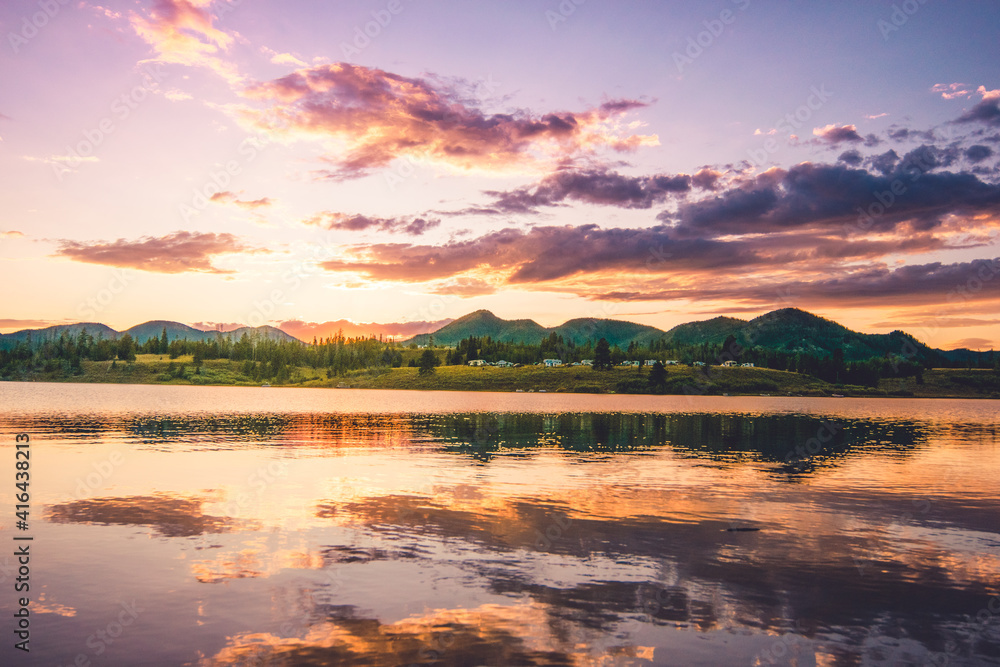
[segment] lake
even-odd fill
[[[0,440],[3,444],[0,605],[5,621],[0,663],[15,665],[998,665],[1000,655],[1000,401],[643,396],[20,383],[1,382]],[[15,437],[30,435],[30,506],[26,531],[16,528]],[[15,649],[15,621],[21,595],[29,596],[30,654]],[[30,593],[15,593],[19,546],[30,549]]]

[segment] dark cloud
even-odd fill
[[[924,131],[904,127],[894,126],[889,128],[887,133],[890,139],[899,142],[912,140],[919,141],[934,141],[936,138],[932,130]]]
[[[785,171],[773,170],[713,198],[681,204],[676,215],[678,235],[686,237],[710,237],[727,234],[761,233],[795,229],[848,229],[863,223],[856,231],[887,231],[902,225],[914,229],[930,229],[940,224],[943,217],[950,214],[1000,213],[1000,185],[984,182],[971,173],[932,172],[955,161],[958,151],[921,147],[905,155],[890,173],[881,175],[846,166],[803,163]]]
[[[214,267],[211,260],[218,255],[237,253],[249,254],[268,251],[247,246],[237,237],[228,233],[206,233],[178,231],[161,237],[143,237],[134,241],[122,239],[109,243],[90,243],[67,240],[62,240],[55,256],[65,257],[80,262],[137,269],[151,272],[168,273],[199,272],[220,274],[233,272]]]
[[[350,258],[327,261],[321,265],[328,271],[360,273],[371,279],[416,282],[451,279],[466,273],[486,273],[503,277],[507,284],[543,283],[573,276],[592,276],[610,272],[638,274],[711,274],[756,268],[761,270],[801,262],[816,266],[835,265],[845,260],[876,258],[889,253],[927,252],[945,247],[945,242],[926,234],[915,234],[895,239],[846,241],[841,238],[811,234],[784,234],[779,240],[765,236],[732,241],[677,238],[669,226],[640,229],[617,228],[601,229],[595,225],[535,227],[527,231],[508,228],[465,241],[453,241],[443,245],[377,244],[350,248]],[[477,282],[477,290],[488,286]]]
[[[846,125],[842,126],[828,125],[822,128],[815,128],[812,133],[824,141],[832,145],[836,145],[844,142],[853,143],[861,143],[865,139],[859,135],[855,125]]]
[[[694,186],[704,190],[715,190],[718,186],[719,180],[723,175],[723,173],[709,168],[703,168],[691,177],[691,182]]]
[[[891,173],[900,159],[898,153],[891,149],[882,154],[869,158],[870,165],[883,175]]]
[[[991,126],[1000,126],[1000,98],[995,97],[984,99],[952,122],[962,124],[969,123],[982,123]]]
[[[374,217],[357,214],[351,215],[326,211],[304,220],[305,224],[318,226],[328,230],[367,231],[379,231],[391,233],[401,233],[416,236],[421,235],[430,229],[436,227],[441,223],[439,219],[392,217],[388,218]]]
[[[757,284],[741,284],[738,288],[709,285],[692,289],[676,289],[594,292],[586,296],[592,299],[635,302],[667,300],[679,298],[700,299],[724,299],[750,303],[772,304],[778,301],[801,303],[862,307],[882,303],[889,298],[894,305],[951,304],[955,302],[990,301],[1000,299],[1000,257],[951,264],[933,263],[903,266],[897,268],[875,267],[843,273],[834,277],[813,281],[796,280],[776,281],[763,281]]]
[[[986,146],[977,144],[971,146],[966,149],[964,155],[967,160],[974,163],[979,163],[993,156],[994,150]]]
[[[844,152],[838,157],[838,161],[853,167],[859,166],[863,162],[863,157],[859,151],[853,149]]]
[[[539,151],[568,155],[602,146],[618,151],[632,150],[646,143],[656,143],[656,137],[633,134],[622,135],[611,127],[611,119],[647,104],[634,100],[613,100],[582,112],[488,114],[454,91],[421,78],[405,77],[382,70],[344,63],[337,63],[299,70],[284,77],[252,86],[245,91],[247,97],[274,103],[269,111],[244,110],[263,129],[280,133],[307,133],[339,140],[347,145],[346,153],[326,156],[335,167],[321,174],[332,179],[355,178],[384,167],[399,157],[419,157],[463,168],[483,167],[496,168],[533,161]]]
[[[664,174],[635,177],[604,169],[561,170],[547,176],[536,184],[508,191],[486,191],[494,200],[489,206],[478,209],[466,209],[463,213],[485,212],[496,213],[531,213],[544,206],[556,206],[568,199],[592,204],[641,209],[647,209],[666,200],[669,196],[685,194],[691,190],[693,177],[685,174],[673,175]],[[700,187],[713,186],[718,177],[716,173],[703,170],[699,179]]]

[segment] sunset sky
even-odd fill
[[[503,318],[531,318],[547,326],[587,316],[625,319],[661,327],[722,315],[749,318],[780,307],[796,306],[869,333],[900,328],[937,347],[1000,347],[1000,4],[987,2],[766,3],[755,0],[700,2],[510,1],[506,2],[149,0],[90,2],[46,0],[0,5],[0,276],[4,284],[0,331],[95,320],[120,330],[154,318],[197,324],[273,324],[307,332],[311,323],[440,321],[485,307]]]

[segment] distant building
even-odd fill
[[[580,362],[582,366],[583,365],[588,366],[592,366],[593,364],[593,359],[585,359]]]
[[[741,364],[742,367],[748,367],[752,368],[754,367],[754,363],[750,362],[745,363]]]
[[[468,362],[468,365],[473,366],[485,366],[486,364],[485,360],[479,359],[475,359],[477,360],[472,360]]]
[[[695,361],[693,365],[696,366],[704,366],[706,365],[705,362],[697,361]]]
[[[723,368],[724,367],[734,367],[738,366],[738,363],[734,360],[727,360],[722,363]]]
[[[664,365],[678,365],[679,362],[676,360],[668,360],[664,362]]]
[[[643,365],[646,366],[653,366],[656,362],[657,361],[652,359],[649,359],[645,360]]]
[[[546,367],[553,367],[560,366],[564,363],[558,359],[546,359],[542,361]]]
[[[514,364],[505,360],[500,360],[493,364],[493,365],[497,367],[510,367],[514,366]]]

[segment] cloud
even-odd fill
[[[884,117],[888,116],[890,114],[882,112],[884,113],[875,114],[871,115],[865,115],[864,117],[869,120],[875,120]]]
[[[66,323],[58,321],[35,319],[22,319],[0,318],[0,330],[19,330],[26,329],[47,328],[47,327]]]
[[[250,254],[268,251],[249,247],[232,234],[177,231],[161,237],[143,237],[134,241],[122,239],[109,243],[87,243],[63,239],[55,256],[64,257],[79,262],[129,268],[146,271],[172,274],[190,272],[225,274],[234,272],[216,268],[212,264],[212,259],[219,255],[238,253]]]
[[[960,349],[979,350],[993,350],[995,344],[992,340],[976,337],[969,337],[953,342],[946,347],[952,350]]]
[[[9,230],[7,231],[0,231],[0,237],[7,238],[22,238],[26,236],[23,232],[16,230]]]
[[[193,96],[189,94],[175,89],[170,90],[165,92],[164,95],[165,98],[171,101],[181,101],[193,99]]]
[[[227,51],[234,42],[234,37],[214,27],[214,15],[209,11],[213,0],[155,0],[151,10],[145,17],[130,11],[129,21],[135,33],[152,47],[157,55],[152,59],[159,62],[209,68],[231,83],[236,84],[242,81],[234,65],[220,58],[217,54]]]
[[[961,97],[969,97],[972,93],[970,84],[958,83],[943,84],[939,83],[931,87],[931,92],[940,93],[943,98],[949,100]]]
[[[775,169],[748,180],[714,198],[682,203],[675,214],[668,214],[680,237],[712,237],[727,234],[767,233],[795,229],[817,229],[851,231],[887,231],[902,227],[914,230],[927,230],[939,226],[947,215],[1000,214],[1000,185],[984,182],[973,174],[931,171],[954,162],[958,153],[953,149],[944,150],[923,146],[905,155],[888,174],[877,174],[843,165],[803,163],[788,170]]]
[[[271,63],[282,65],[288,65],[300,68],[304,68],[308,66],[305,62],[301,60],[289,53],[274,53],[270,59]]]
[[[1000,298],[1000,279],[980,280],[979,276],[988,275],[1000,278],[1000,257],[951,264],[935,263],[902,266],[892,269],[882,266],[843,271],[833,277],[811,281],[791,279],[765,280],[753,284],[743,283],[737,287],[720,284],[707,284],[685,289],[638,289],[627,291],[592,292],[587,298],[618,301],[655,301],[681,298],[707,300],[724,299],[747,303],[774,304],[778,302],[847,307],[870,307],[877,304],[908,305],[942,305],[942,309],[954,308],[953,302],[996,301]],[[969,281],[978,280],[982,287],[975,291],[968,290]]]
[[[585,170],[571,169],[560,170],[545,177],[536,184],[507,191],[486,191],[494,200],[490,205],[475,209],[467,209],[461,213],[534,213],[539,207],[559,205],[568,199],[593,204],[638,209],[647,209],[662,202],[672,195],[682,195],[690,191],[694,178],[685,174],[672,175],[664,174],[649,176],[627,176],[602,168]],[[697,180],[702,188],[712,187],[721,174],[705,169],[698,173]]]
[[[993,96],[985,98],[952,122],[960,124],[975,123],[982,123],[991,126],[1000,126],[1000,97]]]
[[[820,128],[813,129],[813,134],[822,140],[832,145],[836,145],[843,142],[861,142],[865,140],[858,134],[856,125],[847,125],[839,126],[831,124]]]
[[[844,152],[838,157],[838,161],[853,167],[859,166],[863,161],[862,154],[858,151],[853,149]]]
[[[273,202],[270,198],[264,197],[254,200],[242,200],[238,199],[236,194],[230,191],[224,191],[215,193],[210,197],[210,201],[222,204],[232,204],[247,209],[253,209],[270,206]]]
[[[453,89],[437,85],[426,79],[406,77],[378,69],[343,63],[333,63],[302,69],[281,78],[251,86],[243,93],[250,99],[267,101],[273,106],[265,112],[247,108],[242,112],[258,129],[279,134],[317,138],[338,143],[338,149],[327,152],[326,159],[333,167],[318,174],[325,178],[340,180],[364,176],[401,158],[416,158],[465,170],[476,168],[496,170],[534,164],[541,158],[563,157],[605,148],[617,151],[630,151],[644,145],[658,145],[656,135],[638,135],[618,126],[621,115],[648,104],[633,100],[612,100],[582,112],[568,112],[488,114]]]
[[[401,233],[416,236],[420,235],[440,224],[440,219],[428,219],[420,217],[409,218],[399,217],[385,218],[373,217],[357,214],[352,215],[336,212],[326,211],[306,219],[304,223],[308,225],[315,225],[327,230],[368,231],[379,231],[393,233]]]
[[[994,152],[993,149],[983,145],[972,145],[965,150],[964,155],[967,160],[974,163],[979,163],[993,156]]]
[[[929,317],[925,319],[914,319],[903,321],[885,321],[873,323],[871,326],[875,328],[908,329],[929,327],[952,328],[962,328],[974,326],[983,326],[1000,323],[1000,319],[987,319],[964,317]]]

